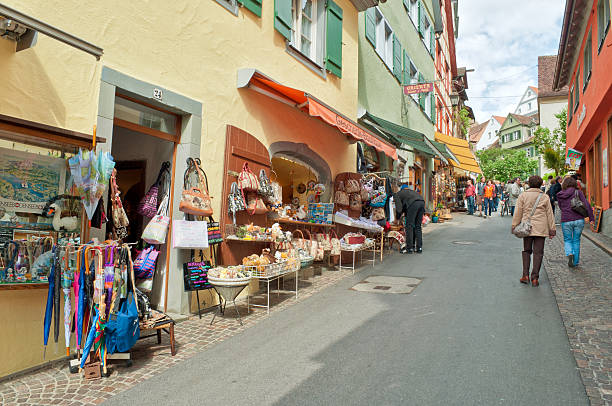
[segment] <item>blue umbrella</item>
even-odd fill
[[[78,304],[77,319],[76,331],[77,335],[77,346],[79,346],[82,342],[84,313],[86,309],[87,305],[87,297],[84,284],[84,281],[86,269],[85,267],[86,259],[85,251],[84,249],[79,252],[79,255],[77,257],[80,262],[77,266],[80,267],[78,282],[79,290]]]
[[[92,325],[92,328],[90,328],[89,333],[83,348],[83,352],[81,358],[80,368],[83,368],[88,355],[90,351],[94,341],[96,334],[96,330],[94,327],[98,321],[99,317],[99,313],[96,307],[96,311]]]
[[[55,286],[55,267],[56,261],[52,259],[50,274],[48,278],[49,284],[48,294],[44,322],[44,330],[43,335],[44,347],[44,351],[43,358],[45,358],[46,352],[46,348],[48,341],[49,334],[51,321],[53,310]],[[56,248],[55,245],[52,250],[54,257]]]

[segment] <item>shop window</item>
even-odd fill
[[[604,42],[610,27],[610,5],[608,0],[599,0],[597,14],[598,12],[598,54],[601,50]]]
[[[591,33],[590,31],[585,45],[584,52],[584,59],[583,86],[583,92],[585,91],[588,84],[590,80],[591,75],[592,61],[592,45],[591,47],[592,39]]]

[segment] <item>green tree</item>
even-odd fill
[[[466,108],[462,107],[458,114],[457,120],[458,122],[458,126],[463,136],[466,137],[468,133],[470,122],[469,112]]]
[[[566,128],[567,126],[567,112],[565,108],[559,113],[555,115],[559,125],[551,132],[547,127],[538,127],[534,134],[534,146],[538,153],[542,155],[544,161],[547,167],[554,170],[556,176],[564,175],[565,171]]]
[[[523,179],[535,173],[538,165],[536,161],[527,157],[525,150],[501,149],[497,148],[495,149],[484,150],[476,153],[484,176],[488,179],[495,179],[503,181],[517,177],[519,177]]]

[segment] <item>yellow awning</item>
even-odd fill
[[[461,163],[457,164],[455,162],[449,161],[453,166],[475,173],[482,173],[482,172],[470,148],[467,140],[465,140],[453,137],[436,132],[435,135],[435,140],[443,143],[447,146],[459,161]]]

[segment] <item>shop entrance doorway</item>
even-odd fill
[[[276,181],[282,186],[282,201],[286,203],[290,203],[295,206],[306,206],[310,203],[316,202],[318,198],[315,186],[320,184],[319,181],[320,177],[318,173],[308,165],[293,157],[290,158],[282,155],[278,155],[272,158],[272,169],[271,173],[276,177]]]

